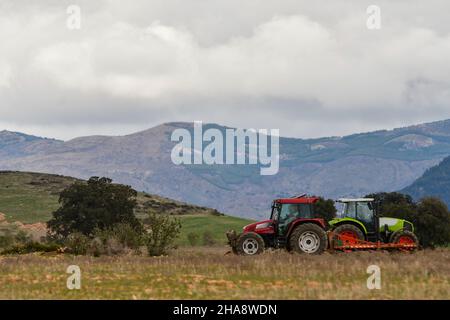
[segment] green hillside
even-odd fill
[[[51,174],[7,171],[0,171],[0,213],[3,213],[9,222],[18,221],[25,223],[45,222],[51,218],[51,213],[59,207],[58,200],[59,194],[63,189],[77,181],[82,181],[75,178]],[[180,244],[187,244],[187,234],[196,232],[201,240],[203,233],[207,230],[211,232],[217,242],[221,243],[225,241],[224,233],[230,228],[241,229],[249,220],[223,215],[215,209],[197,206],[150,194],[140,192],[137,197],[138,205],[136,211],[137,217],[141,217],[147,212],[164,213],[179,217],[182,222],[182,233],[179,240]]]
[[[30,223],[43,222],[49,220],[51,216],[51,212],[55,210],[59,207],[58,201],[59,193],[63,189],[77,181],[77,179],[63,176],[35,173],[19,172],[0,172],[0,212],[4,213],[8,221],[19,221],[25,223]]]
[[[244,225],[251,223],[251,220],[248,220],[240,218],[223,215],[219,216],[203,215],[187,215],[179,217],[182,224],[182,233],[179,239],[179,244],[189,244],[188,238],[188,234],[192,233],[198,235],[198,244],[202,244],[204,232],[206,231],[213,235],[215,241],[219,244],[226,241],[224,233],[232,228],[238,232],[241,231]]]
[[[402,192],[411,195],[415,199],[419,199],[426,196],[435,196],[441,198],[450,208],[450,157],[446,157],[440,164],[429,169],[418,179],[412,184],[406,188],[402,190]]]

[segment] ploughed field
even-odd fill
[[[170,252],[169,256],[157,257],[135,256],[99,257],[60,255],[53,254],[47,255],[34,254],[18,256],[0,256],[0,299],[450,299],[450,249],[425,250],[414,253],[382,252],[327,253],[317,256],[290,254],[284,251],[268,251],[259,256],[245,257],[226,254],[227,247],[186,247]],[[68,265],[78,265],[81,270],[81,290],[68,290],[66,283],[69,276],[66,272]],[[379,265],[381,272],[381,289],[368,290],[367,285],[369,265]]]

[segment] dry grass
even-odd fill
[[[40,256],[36,255],[0,257],[0,299],[189,299],[450,299],[450,249],[420,251],[413,254],[403,253],[371,252],[328,254],[317,256],[294,255],[281,251],[269,252],[257,257],[240,257],[232,255],[224,255],[226,248],[185,248],[173,252],[170,256],[154,258],[148,257],[106,257]],[[80,266],[82,273],[82,290],[67,290],[66,285],[66,267],[73,264]],[[382,273],[382,290],[368,290],[366,286],[367,277],[366,268],[373,263],[379,265]]]

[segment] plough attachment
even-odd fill
[[[379,241],[375,242],[372,242],[355,238],[347,235],[341,234],[337,234],[332,231],[328,232],[329,247],[330,251],[338,250],[339,251],[348,252],[356,250],[388,250],[390,249],[404,251],[414,251],[418,247],[416,243],[407,241],[401,241],[394,243],[387,243]]]

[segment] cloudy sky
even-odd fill
[[[201,120],[238,127],[279,128],[282,136],[313,137],[354,133],[450,118],[450,3],[445,0],[350,1],[252,0],[146,0],[121,1],[0,0],[0,128],[65,139],[92,134],[125,134],[151,127],[164,122]],[[370,4],[381,8],[381,28],[377,30],[368,29],[366,23],[369,16],[366,11]],[[68,29],[73,16],[66,12],[69,5],[77,5],[81,10],[81,29]]]

